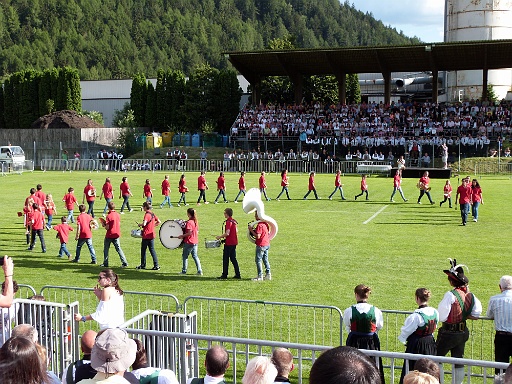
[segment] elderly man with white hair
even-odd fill
[[[504,362],[509,363],[512,355],[512,276],[505,275],[500,278],[499,286],[501,293],[490,298],[487,312],[487,316],[492,319],[494,319],[495,328],[496,332],[494,341],[495,345],[495,360],[498,362]]]
[[[261,356],[257,356],[250,360],[246,368],[244,375],[242,379],[242,384],[273,384],[278,372],[276,368],[268,357]]]

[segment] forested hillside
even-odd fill
[[[47,68],[67,66],[77,68],[82,79],[100,79],[127,78],[138,72],[155,77],[159,68],[170,68],[183,71],[187,76],[195,65],[205,62],[219,69],[226,67],[228,63],[222,52],[264,49],[271,39],[292,36],[297,47],[306,48],[364,45],[406,44],[419,41],[409,38],[377,21],[371,15],[356,11],[348,1],[341,4],[336,0],[0,0],[0,77],[28,68],[40,70]]]

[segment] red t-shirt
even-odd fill
[[[308,187],[309,190],[313,190],[315,189],[314,180],[314,176],[310,176],[309,178]]]
[[[51,202],[46,203],[46,207],[45,212],[47,215],[53,215],[55,212],[55,208],[56,208],[54,203],[53,201]]]
[[[428,186],[430,182],[430,181],[429,177],[421,177],[419,181],[421,183],[426,187],[428,187]]]
[[[122,196],[130,195],[130,191],[129,193],[130,188],[128,183],[126,182],[124,182],[120,184],[120,189]]]
[[[44,227],[44,216],[42,212],[38,210],[35,210],[32,215],[32,229],[35,230],[42,230]]]
[[[113,197],[113,191],[111,183],[105,182],[102,188],[102,189],[105,199],[112,199]]]
[[[61,223],[61,224],[56,225],[52,228],[58,232],[58,238],[60,239],[60,243],[68,243],[68,239],[69,231],[73,231],[73,229],[69,224],[65,223]]]
[[[43,204],[46,199],[46,195],[42,190],[38,190],[34,195],[35,196],[39,199],[39,202],[35,201],[36,202],[41,205]],[[44,206],[43,207],[44,209]]]
[[[268,246],[270,245],[269,234],[269,228],[267,223],[263,222],[259,222],[256,227],[255,231],[259,236],[260,234],[259,238],[256,238],[255,242],[256,246]]]
[[[82,239],[87,239],[92,238],[92,234],[90,226],[90,222],[93,218],[88,214],[84,212],[84,213],[79,214],[77,218],[77,222],[79,234],[79,238]]]
[[[31,195],[25,199],[25,207],[28,203],[28,201],[31,197],[34,201],[34,203],[38,203],[36,204],[40,205],[45,201],[43,200],[41,201],[38,196],[37,197],[35,193],[34,195]]]
[[[472,190],[470,186],[465,187],[462,185],[460,186],[459,186],[457,190],[457,194],[459,194],[459,204],[463,204],[470,203],[471,200]]]
[[[108,226],[105,237],[108,238],[115,239],[120,237],[121,236],[120,225],[120,214],[115,211],[111,211],[107,214],[106,219],[106,223]]]
[[[282,176],[281,185],[283,187],[288,185],[288,178],[287,174],[285,174]]]
[[[217,180],[217,186],[219,190],[224,190],[225,188],[225,178],[223,176],[219,176]]]
[[[480,187],[473,187],[471,188],[472,192],[472,202],[480,202],[482,199],[481,194],[482,196],[482,191]]]
[[[169,195],[170,191],[170,184],[168,180],[166,179],[164,179],[161,185],[162,195],[167,196]]]
[[[401,184],[401,179],[400,175],[395,175],[394,178],[394,188],[399,188]]]
[[[240,190],[244,190],[246,189],[245,184],[245,179],[243,176],[239,178],[238,185]]]
[[[198,190],[205,190],[206,188],[206,180],[204,175],[200,175],[198,178]]]
[[[360,185],[361,191],[363,191],[367,190],[368,186],[367,185],[366,179],[362,179],[361,182],[361,187]]]
[[[226,220],[225,228],[225,232],[229,230],[229,234],[225,239],[225,245],[236,245],[238,244],[237,231],[237,223],[234,219],[230,218]]]
[[[183,239],[184,243],[191,244],[198,244],[198,227],[194,221],[195,220],[188,220],[186,224],[185,232],[187,232],[191,231],[191,235],[186,237]]]
[[[180,179],[179,184],[179,191],[180,193],[184,193],[187,192],[186,184],[186,180],[184,179]]]
[[[95,199],[95,195],[91,196],[89,195],[89,191],[94,190],[96,189],[91,185],[86,185],[84,189],[84,193],[86,197],[86,201],[88,202],[96,200]]]
[[[63,197],[63,201],[65,202],[66,209],[68,210],[72,210],[74,209],[74,205],[76,202],[77,201],[75,195],[72,193],[68,193]]]
[[[444,188],[444,196],[450,197],[452,192],[452,186],[450,185],[445,185]]]
[[[335,185],[336,187],[340,187],[341,185],[341,175],[337,174],[336,173],[335,180]]]
[[[145,184],[143,188],[143,192],[145,197],[152,197],[152,195],[151,186],[149,184]]]
[[[260,176],[259,181],[259,188],[262,189],[266,188],[267,187],[266,184],[265,178],[262,174],[262,176]]]
[[[155,237],[155,233],[154,231],[155,227],[155,223],[158,219],[154,213],[150,211],[146,211],[146,212],[143,219],[146,223],[146,224],[142,229],[142,238],[148,240],[154,239]]]

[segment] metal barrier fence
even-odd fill
[[[9,174],[21,174],[25,171],[29,171],[30,172],[34,171],[34,165],[33,161],[29,160],[24,160],[26,161],[22,164],[16,164],[5,162],[0,162],[0,174],[1,176],[5,176]]]
[[[126,320],[132,318],[149,308],[165,312],[179,312],[180,307],[178,299],[173,294],[142,292],[128,291],[124,291],[125,315]],[[47,285],[42,287],[40,294],[50,301],[63,303],[80,302],[80,309],[82,314],[88,314],[94,312],[97,306],[98,302],[92,288],[84,288],[56,286]],[[84,323],[80,324],[81,332],[91,328],[91,323],[93,327],[97,324],[93,322],[86,325]]]
[[[497,161],[493,163],[487,162],[482,162],[476,163],[474,167],[474,171],[475,175],[490,174],[508,174],[508,175],[512,174],[512,161],[510,158],[504,158],[509,160]]]
[[[331,306],[248,300],[192,296],[186,298],[183,304],[183,313],[194,311],[198,312],[198,333],[213,335],[253,339],[259,339],[310,344],[341,345],[343,337],[342,311],[338,308]]]
[[[43,171],[70,171],[68,172],[75,171],[85,170],[92,171],[97,169],[97,165],[95,160],[91,159],[74,159],[70,160],[58,159],[42,159],[40,165],[40,169]]]
[[[146,330],[139,328],[127,328],[128,333],[141,337],[150,337],[154,340],[172,339],[175,345],[181,339],[181,345],[186,347],[179,349],[180,354],[175,356],[179,370],[174,370],[180,383],[185,384],[187,379],[204,375],[204,371],[199,369],[203,364],[206,351],[213,343],[224,345],[230,354],[230,366],[226,374],[227,381],[235,384],[240,381],[249,360],[256,355],[263,355],[270,356],[275,347],[283,347],[289,349],[294,356],[294,364],[297,369],[290,374],[291,381],[301,384],[308,381],[309,373],[315,360],[324,351],[332,347],[326,346],[248,339],[199,334],[189,333],[183,334],[172,332],[163,332]],[[495,362],[422,355],[414,355],[402,353],[377,351],[360,350],[364,353],[375,358],[377,363],[379,357],[383,359],[386,381],[393,383],[400,375],[404,360],[427,357],[440,364],[441,372],[441,383],[448,382],[455,384],[455,378],[452,374],[454,365],[465,365],[465,375],[464,382],[469,384],[476,381],[486,383],[494,379],[494,369],[506,370],[508,364]],[[160,350],[159,353],[167,353]],[[150,361],[150,365],[154,364]]]
[[[78,323],[74,321],[74,314],[78,312],[78,302],[69,303],[68,305],[53,302],[21,299],[15,299],[11,307],[7,309],[2,309],[2,317],[0,323],[0,345],[9,338],[11,333],[11,327],[21,324],[30,324],[35,327],[38,333],[38,342],[47,349],[48,360],[48,369],[60,376],[66,366],[76,359],[79,354],[78,332],[76,327]]]

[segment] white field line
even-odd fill
[[[382,212],[389,206],[387,205],[386,205],[379,210],[367,220],[364,222],[362,223],[364,224],[368,224],[370,222]]]

